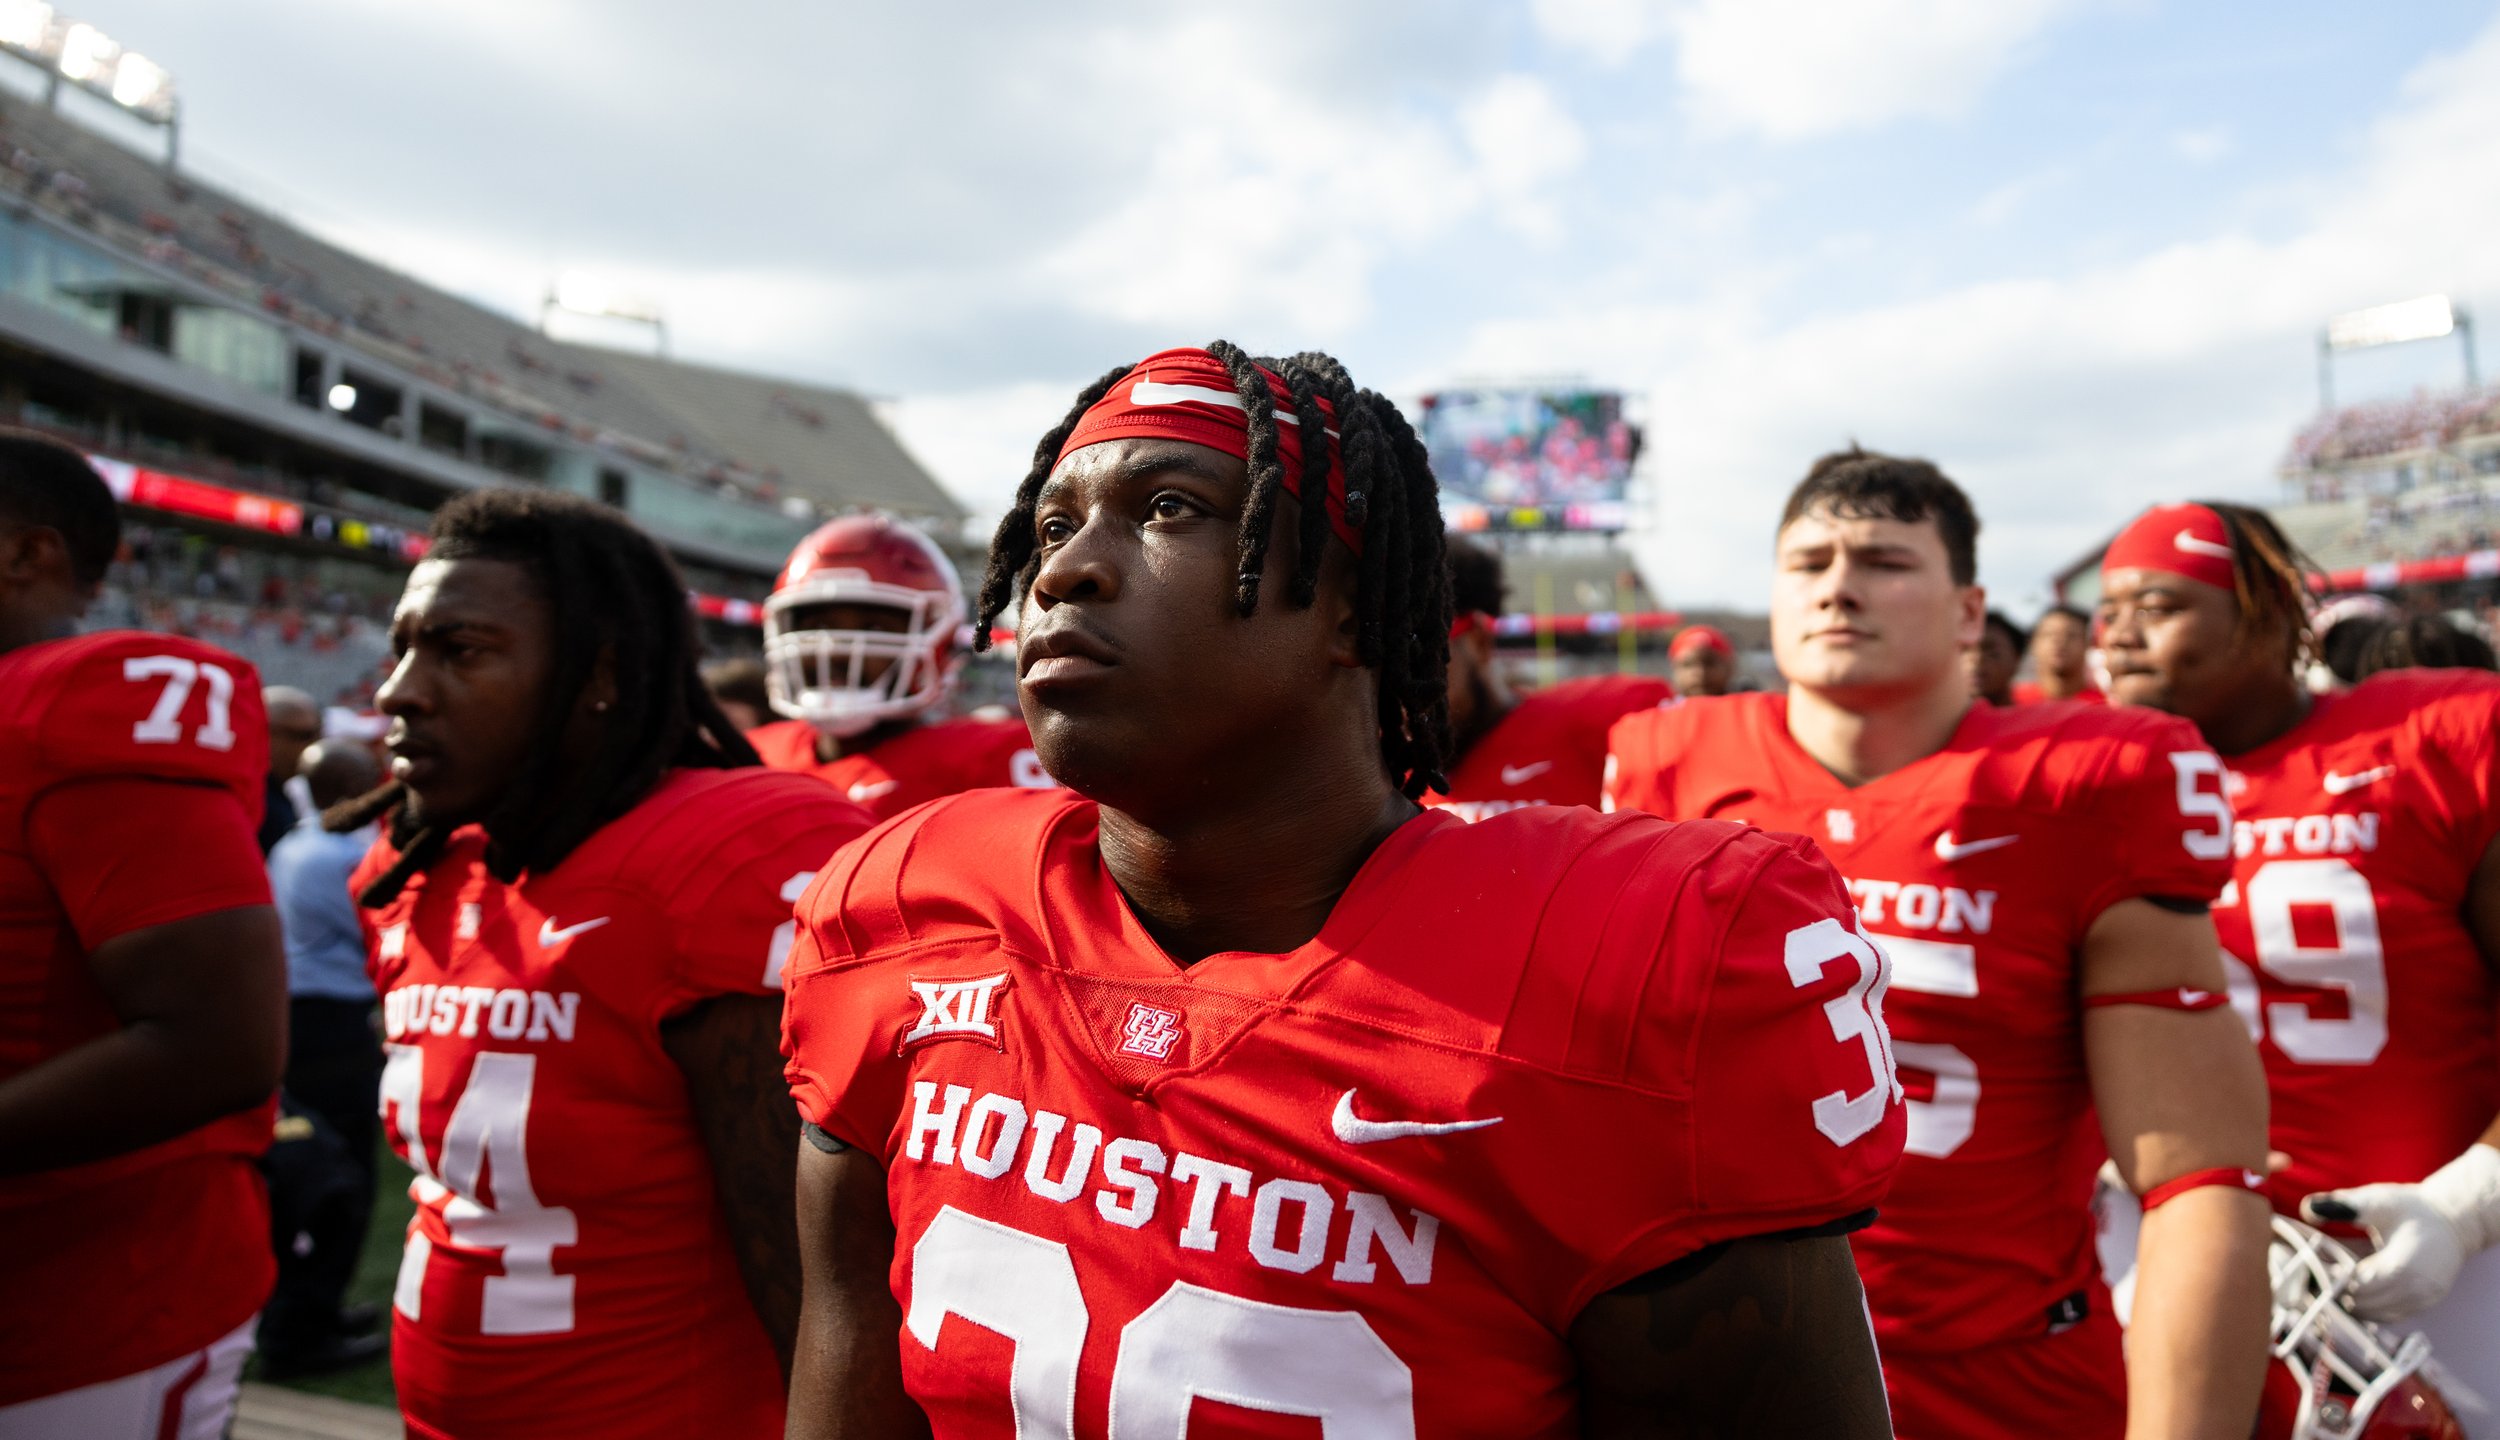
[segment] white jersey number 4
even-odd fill
[[[487,1335],[544,1335],[570,1332],[574,1326],[574,1278],[552,1270],[554,1247],[578,1243],[577,1219],[570,1208],[542,1206],[536,1198],[524,1145],[537,1055],[489,1051],[478,1053],[444,1131],[440,1155],[427,1156],[419,1113],[424,1093],[424,1051],[417,1046],[389,1044],[380,1091],[383,1121],[395,1127],[416,1174],[409,1191],[420,1206],[439,1208],[454,1248],[499,1253],[503,1272],[483,1281],[480,1332]],[[393,1306],[412,1321],[421,1318],[424,1282],[433,1247],[422,1228],[411,1226],[396,1286]],[[482,1195],[481,1178],[491,1181],[494,1204],[489,1208]]]

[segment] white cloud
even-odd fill
[[[1671,6],[1659,0],[1532,0],[1531,17],[1536,27],[1551,44],[1580,51],[1610,67],[1620,67],[1651,42],[1667,35]]]
[[[1698,0],[1675,9],[1670,18],[1687,112],[1705,128],[1786,141],[1863,128],[1906,117],[1949,118],[1960,114],[2020,55],[2024,46],[2076,0],[1858,0],[1836,5],[1815,0]]]
[[[1588,150],[1582,129],[1541,80],[1528,75],[1504,75],[1460,109],[1459,124],[1476,164],[1477,176],[1500,221],[1537,238],[1552,240],[1559,232],[1558,217],[1541,196],[1548,184],[1579,171]]]
[[[934,473],[947,480],[949,488],[970,509],[974,534],[984,533],[1009,506],[1031,460],[1034,443],[1065,415],[1077,390],[1070,384],[1026,382],[951,393],[914,395],[897,401],[891,408],[894,429],[906,448]]]
[[[2226,126],[2215,125],[2177,131],[2171,137],[2171,148],[2183,159],[2193,164],[2206,165],[2228,158],[2236,149],[2236,141]]]
[[[1707,131],[1793,141],[1915,117],[1949,118],[1963,113],[2047,26],[2082,0],[1660,0],[1533,0],[1530,17],[1547,42],[1616,69],[1657,41],[1673,40],[1685,113]]]
[[[2488,164],[2489,136],[2500,131],[2500,21],[2460,53],[2418,67],[2395,109],[2369,128],[2350,167],[2321,177],[2307,220],[2280,238],[2225,232],[2080,271],[2001,280],[1769,326],[1752,304],[1604,303],[1480,325],[1451,364],[1512,370],[1559,364],[1646,382],[1651,428],[1645,462],[1660,509],[1635,549],[1654,588],[1671,602],[1757,604],[1767,582],[1769,537],[1780,498],[1815,453],[1856,439],[1874,447],[1933,456],[1972,490],[1986,521],[1982,575],[2027,600],[2045,576],[2143,504],[2201,494],[2271,497],[2274,466],[2311,402],[2312,335],[2325,314],[2428,290],[2487,295],[2500,286],[2500,255],[2480,239],[2500,229],[2500,170]]]

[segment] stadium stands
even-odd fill
[[[226,505],[158,505],[121,483],[134,518],[164,541],[145,576],[116,577],[121,612],[147,623],[190,625],[249,652],[267,632],[271,675],[327,695],[365,666],[349,657],[376,597],[392,594],[434,507],[464,489],[519,482],[561,487],[623,507],[676,553],[724,641],[735,643],[791,544],[825,516],[865,504],[901,513],[955,543],[965,511],[895,440],[860,396],[823,386],[569,344],[316,238],[257,205],[134,153],[37,103],[0,92],[0,422],[49,432],[109,464],[141,467],[162,495],[205,483]],[[225,555],[236,576],[164,573],[163,555]],[[303,600],[262,605],[268,586]],[[313,662],[315,639],[346,647]]]

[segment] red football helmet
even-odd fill
[[[831,520],[806,537],[793,552],[763,609],[769,702],[783,716],[805,720],[825,734],[843,738],[928,709],[942,701],[952,684],[952,650],[967,609],[960,583],[944,553],[922,533],[890,517],[872,512]],[[837,604],[895,611],[900,621],[894,628],[834,628],[794,623],[816,619],[808,611]]]
[[[2300,1222],[2276,1216],[2269,1260],[2273,1289],[2273,1356],[2261,1402],[2255,1440],[2465,1440],[2465,1433],[2424,1372],[2431,1359],[2428,1339],[2417,1333],[2398,1339],[2345,1310],[2341,1299],[2356,1263],[2352,1252],[2336,1240]]]

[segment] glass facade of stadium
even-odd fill
[[[123,251],[28,202],[0,194],[0,421],[60,437],[96,458],[128,501],[129,536],[97,621],[190,632],[242,651],[268,674],[342,701],[369,682],[383,652],[382,626],[434,508],[456,492],[491,484],[544,484],[619,505],[672,549],[704,605],[716,650],[754,649],[752,608],[790,548],[820,517],[818,507],[798,498],[768,499],[725,481],[672,472],[578,424],[513,415],[278,314],[257,314],[175,270]]]

